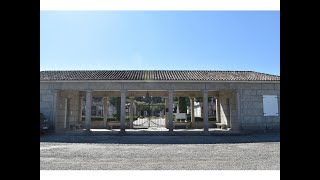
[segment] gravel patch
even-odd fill
[[[264,134],[260,134],[237,136],[83,136],[61,135],[54,135],[42,136],[40,139],[40,170],[280,170],[280,137],[278,133],[268,133]]]

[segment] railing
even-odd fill
[[[165,127],[165,119],[160,117],[158,118],[150,118],[146,117],[148,118],[139,118],[133,122],[133,127],[136,128],[141,128],[158,127]]]

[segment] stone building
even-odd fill
[[[126,98],[130,100],[130,109],[133,108],[133,98],[137,96],[143,96],[148,93],[152,96],[157,96],[165,98],[168,127],[169,132],[174,130],[173,113],[173,97],[189,97],[193,106],[195,97],[202,97],[203,99],[214,98],[217,118],[217,122],[225,125],[233,132],[238,132],[242,130],[259,130],[272,129],[277,130],[280,126],[280,76],[273,75],[251,71],[201,71],[155,70],[151,71],[145,70],[128,70],[110,71],[99,70],[95,71],[40,71],[40,111],[44,113],[48,118],[52,127],[57,130],[62,129],[68,129],[71,125],[79,123],[82,117],[81,107],[84,106],[81,99],[85,97],[85,129],[89,131],[91,127],[91,115],[92,97],[103,97],[104,108],[108,108],[108,97],[121,97],[120,120],[120,130],[124,132],[127,127],[125,121],[126,111]],[[210,101],[203,101],[202,107],[203,127],[204,132],[209,131],[210,127],[208,120]],[[193,123],[195,118],[194,107],[191,107],[191,123]],[[130,118],[130,123],[132,123],[132,114],[129,112]],[[107,118],[107,112],[103,115]]]

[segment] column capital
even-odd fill
[[[134,96],[129,96],[130,99],[134,99]]]
[[[87,93],[92,93],[94,91],[91,89],[89,89],[84,91]]]
[[[122,90],[121,88],[120,93],[126,93],[127,90],[123,89]]]
[[[208,90],[204,89],[200,91],[203,93],[208,93]]]
[[[172,89],[167,90],[168,93],[173,93],[175,91]]]

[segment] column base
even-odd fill
[[[210,135],[209,131],[203,131],[203,133],[202,131],[203,135]]]
[[[86,134],[91,134],[92,131],[89,129],[87,129],[83,132]]]

